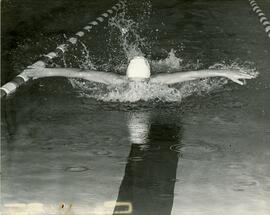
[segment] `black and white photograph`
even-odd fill
[[[270,215],[270,0],[1,0],[1,107],[0,214],[5,215],[202,215]]]

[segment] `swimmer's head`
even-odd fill
[[[140,56],[135,56],[130,62],[127,69],[126,75],[129,79],[138,80],[142,80],[149,79],[150,77],[150,66],[148,62],[144,57]]]

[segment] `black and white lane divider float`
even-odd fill
[[[270,38],[270,23],[266,16],[258,5],[256,1],[254,0],[249,0],[249,2],[251,6],[253,11],[258,15],[260,23],[262,24],[269,38]]]
[[[78,32],[72,37],[68,39],[66,43],[60,45],[55,49],[56,50],[45,55],[38,61],[31,65],[31,67],[37,67],[35,66],[44,67],[55,58],[58,57],[62,56],[67,50],[70,46],[77,44],[78,40],[78,39],[83,37],[87,34],[96,26],[103,22],[116,12],[124,8],[126,4],[126,0],[120,0],[118,3],[113,6],[104,13],[103,13],[93,21],[89,22],[82,30]],[[18,88],[29,80],[29,79],[22,71],[22,73],[18,75],[11,81],[5,84],[0,88],[1,92],[1,98],[5,97],[11,94],[17,90]]]

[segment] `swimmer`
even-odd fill
[[[251,79],[256,77],[255,75],[251,75],[238,71],[240,70],[220,69],[210,69],[194,71],[182,72],[171,73],[152,75],[151,77],[150,66],[145,57],[139,56],[135,56],[129,63],[125,76],[106,72],[99,71],[85,70],[73,68],[53,68],[33,67],[29,67],[24,70],[24,74],[30,78],[36,79],[40,78],[49,77],[62,77],[82,79],[93,82],[101,83],[107,85],[120,85],[128,83],[134,81],[141,81],[151,83],[156,83],[170,85],[177,83],[212,77],[224,77],[229,79],[238,84],[242,85],[246,82],[242,81],[245,79]]]

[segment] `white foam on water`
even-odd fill
[[[169,101],[171,102],[176,101],[181,101],[182,96],[180,91],[174,88],[171,88],[165,85],[154,84],[150,83],[138,82],[132,82],[127,85],[128,86],[118,87],[114,89],[102,96],[99,96],[97,99],[104,101],[110,101],[127,102],[148,101],[152,100]]]

